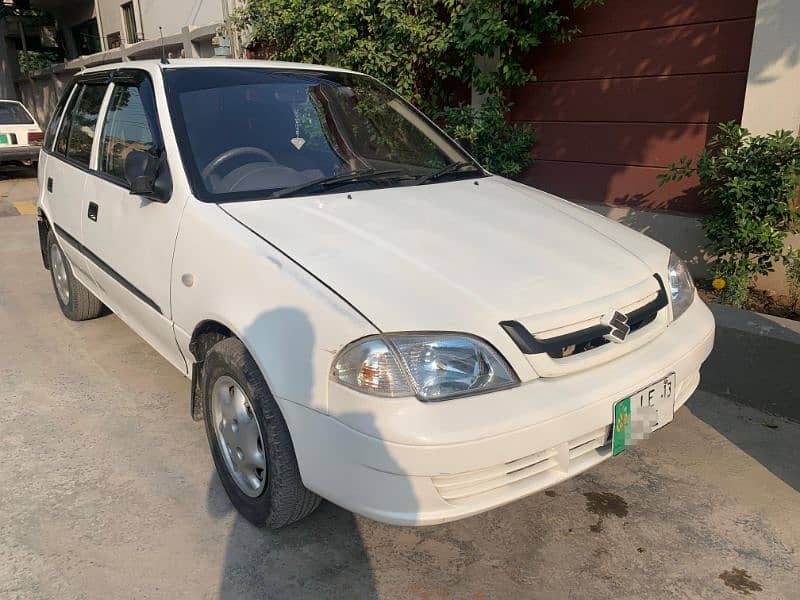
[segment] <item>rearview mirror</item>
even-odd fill
[[[130,187],[130,194],[144,196],[154,201],[164,203],[168,201],[171,195],[171,179],[166,161],[148,152],[139,150],[131,150],[124,159],[123,168],[125,177]]]

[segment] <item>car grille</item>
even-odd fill
[[[481,497],[513,488],[528,488],[532,491],[559,481],[566,475],[575,474],[593,465],[610,452],[611,425],[609,425],[560,445],[492,467],[457,474],[436,476],[431,479],[439,495],[447,502],[458,505],[470,503]]]
[[[500,324],[525,354],[533,354],[546,353],[552,358],[563,358],[591,350],[606,344],[608,340],[604,337],[613,330],[610,326],[599,324],[558,336],[547,338],[540,338],[532,334],[518,321],[504,321]],[[653,321],[660,310],[667,306],[668,302],[666,291],[660,276],[654,275],[659,285],[659,291],[653,300],[625,315],[630,332],[635,332]]]

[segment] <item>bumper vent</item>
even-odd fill
[[[611,426],[609,425],[555,447],[492,467],[458,474],[437,476],[431,479],[439,495],[447,502],[458,505],[467,504],[482,496],[494,493],[502,493],[510,487],[517,488],[524,487],[529,494],[564,478],[564,474],[573,475],[596,464],[610,452],[610,443]]]

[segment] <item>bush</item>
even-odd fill
[[[763,136],[754,136],[738,124],[731,122],[720,125],[720,132],[713,137],[694,165],[692,159],[684,156],[676,163],[669,165],[667,173],[659,175],[659,185],[672,181],[679,181],[696,173],[700,181],[700,192],[712,211],[701,220],[709,242],[708,250],[715,256],[714,272],[727,282],[723,293],[725,299],[736,306],[743,305],[756,276],[772,272],[777,262],[789,263],[794,253],[784,245],[788,234],[800,231],[800,221],[797,202],[800,179],[800,139],[787,130]]]
[[[42,70],[49,67],[53,64],[59,61],[58,55],[52,52],[42,51],[24,51],[20,50],[18,53],[18,61],[21,74],[26,75]]]
[[[471,154],[487,169],[496,174],[511,177],[519,174],[532,163],[533,157],[530,151],[536,137],[532,127],[528,124],[514,124],[506,121],[505,114],[510,106],[500,95],[490,95],[478,110],[466,105],[444,109],[444,129],[453,137],[466,145]]]

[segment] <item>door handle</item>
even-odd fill
[[[48,177],[46,186],[49,193],[52,193],[53,189],[53,179],[52,177]]]
[[[87,215],[90,220],[96,222],[98,217],[98,209],[99,211],[98,205],[94,202],[89,202],[88,207],[88,211]]]

